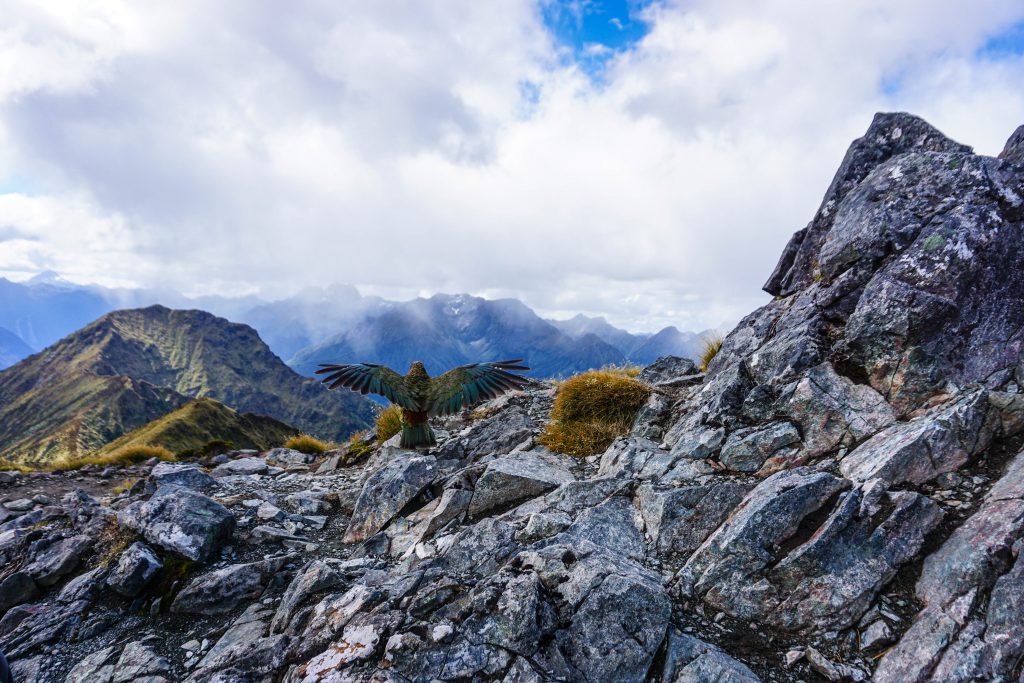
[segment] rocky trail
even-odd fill
[[[292,451],[239,452],[204,463],[147,463],[125,472],[0,477],[0,643],[22,680],[90,683],[424,681],[748,683],[759,681],[875,681],[879,683],[1023,681],[1024,622],[1024,232],[1024,126],[998,158],[978,156],[912,115],[882,113],[850,148],[815,217],[788,245],[765,288],[776,297],[739,323],[704,374],[681,358],[661,358],[639,376],[656,388],[628,434],[592,458],[576,459],[550,452],[536,442],[551,410],[555,387],[539,385],[438,424],[439,446],[415,453],[387,442],[354,467]],[[116,495],[112,486],[126,479],[137,481]]]

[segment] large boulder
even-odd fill
[[[432,482],[436,474],[436,458],[432,455],[403,451],[370,475],[365,482],[357,500],[348,528],[343,539],[346,544],[365,540],[379,531],[413,499]]]
[[[140,533],[149,542],[193,560],[204,561],[210,559],[231,536],[235,528],[235,518],[229,510],[219,503],[195,491],[175,486],[165,486],[158,489],[150,499],[133,503],[119,512],[118,518],[123,525]]]
[[[745,665],[732,657],[719,648],[692,636],[673,630],[668,639],[664,666],[660,680],[667,683],[761,683],[761,679]]]
[[[889,491],[878,480],[850,490],[848,482],[826,473],[800,468],[775,474],[750,491],[731,517],[697,549],[677,575],[682,593],[703,598],[706,603],[738,618],[761,621],[792,632],[819,632],[850,626],[864,613],[879,590],[921,548],[928,533],[942,521],[942,512],[932,500],[915,492]]]
[[[268,465],[263,459],[256,457],[244,457],[220,464],[211,471],[212,476],[218,478],[230,476],[261,475],[267,473],[268,469]]]
[[[172,612],[179,613],[207,615],[229,612],[244,602],[255,600],[261,596],[268,582],[284,565],[291,556],[280,556],[258,562],[231,565],[195,578],[177,594],[170,608]]]
[[[84,555],[92,549],[93,539],[83,535],[78,535],[56,541],[40,551],[31,562],[22,570],[30,576],[41,586],[47,587],[52,586],[73,571],[79,564]]]
[[[847,455],[839,467],[845,476],[856,481],[880,478],[890,485],[909,483],[922,484],[944,473],[954,471],[989,445],[993,432],[992,426],[988,421],[989,406],[986,389],[978,388],[966,392],[954,400],[908,422],[897,424],[877,434]]]
[[[160,462],[151,470],[149,479],[156,488],[167,485],[173,485],[200,491],[207,491],[217,488],[219,484],[215,478],[202,471],[196,463]]]
[[[477,481],[472,499],[469,505],[469,516],[478,517],[490,512],[542,494],[574,479],[573,475],[566,470],[529,454],[521,454],[514,458],[499,458],[489,463],[486,469]]]
[[[163,566],[162,560],[147,546],[140,542],[135,542],[120,555],[117,564],[107,577],[106,582],[108,586],[116,592],[126,597],[135,597],[141,592]]]

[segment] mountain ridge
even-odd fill
[[[323,288],[309,287],[283,300],[263,301],[253,297],[231,298],[212,296],[190,299],[172,292],[149,290],[108,289],[96,286],[81,286],[65,282],[52,275],[46,277],[38,276],[25,283],[15,283],[0,277],[0,327],[6,327],[25,340],[31,350],[43,348],[110,311],[159,305],[181,310],[198,309],[253,327],[276,354],[286,362],[396,311],[419,309],[418,300],[394,301],[360,294],[354,286],[337,284]],[[588,317],[581,314],[567,320],[544,320],[569,338],[551,337],[552,349],[541,349],[541,353],[563,358],[560,366],[546,361],[542,364],[548,373],[559,376],[613,362],[648,363],[656,358],[641,346],[655,334],[635,334],[613,326],[601,317]],[[592,340],[583,342],[577,353],[594,355],[590,366],[568,360],[573,342],[592,332],[603,342],[617,351],[621,358]],[[685,337],[661,348],[662,354],[694,356],[695,345],[685,332]],[[515,302],[530,313],[524,317],[543,319],[518,299],[483,300],[498,302]],[[481,299],[467,294],[442,294],[433,295],[450,300]],[[446,358],[476,358],[479,354],[461,349]],[[28,355],[24,348],[8,355],[15,361]],[[425,342],[424,350],[415,355],[430,355]],[[348,353],[339,357],[352,358]]]
[[[51,346],[0,373],[0,453],[10,460],[40,464],[58,457],[76,458],[187,403],[192,398],[211,397],[238,411],[265,415],[329,439],[342,438],[368,424],[374,412],[370,403],[354,395],[329,392],[315,381],[298,376],[270,351],[252,328],[225,320],[202,311],[177,311],[160,306],[111,312]]]
[[[597,367],[622,364],[626,359],[621,352],[594,335],[573,339],[539,316],[517,299],[489,300],[473,296],[437,294],[431,297],[393,304],[378,315],[363,320],[354,327],[302,351],[289,360],[289,364],[303,374],[312,374],[321,362],[375,362],[403,371],[415,360],[423,361],[430,373],[436,375],[461,364],[506,358],[525,358],[531,369],[530,374],[537,377],[559,377]]]

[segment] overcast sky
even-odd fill
[[[981,153],[995,154],[1024,116],[1024,3],[1019,0],[781,0],[656,2],[511,0],[217,1],[0,0],[0,274],[19,280],[48,269],[80,283],[172,287],[189,294],[248,294],[279,298],[306,287],[349,282],[365,292],[401,299],[440,291],[519,297],[545,315],[599,314],[639,332],[671,324],[692,330],[734,321],[768,298],[759,291],[791,233],[809,221],[849,142],[863,133],[876,110],[910,110]]]

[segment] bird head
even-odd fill
[[[415,361],[411,363],[408,373],[409,376],[427,376],[424,364],[419,361]]]

